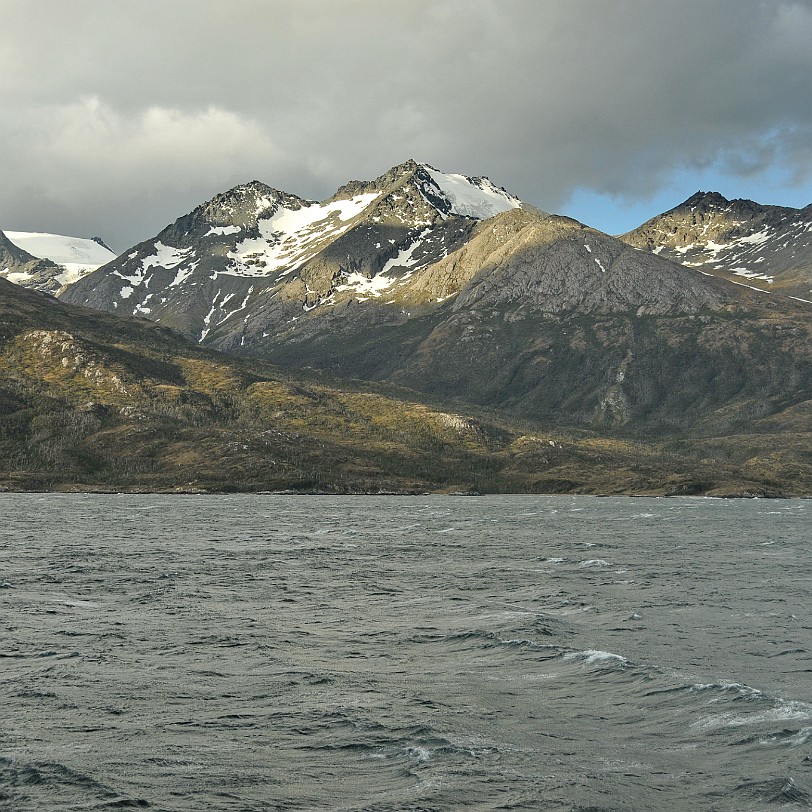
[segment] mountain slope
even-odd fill
[[[441,398],[455,398],[561,426],[579,425],[628,435],[712,434],[746,429],[754,419],[783,412],[811,398],[808,306],[738,286],[633,247],[571,219],[536,211],[484,179],[444,174],[410,160],[372,181],[352,181],[323,203],[312,203],[255,182],[213,198],[157,235],[65,291],[64,300],[120,312],[143,314],[217,349],[265,359],[290,368],[316,367],[343,377],[392,382]]]
[[[29,288],[55,293],[115,258],[115,253],[98,238],[88,239],[46,233],[7,231],[0,233],[0,277]]]
[[[252,359],[233,358],[196,346],[154,323],[66,305],[53,298],[0,280],[0,489],[178,491],[293,489],[297,491],[351,492],[465,490],[539,492],[772,495],[812,493],[812,465],[802,459],[804,435],[784,436],[778,423],[765,423],[758,435],[682,441],[674,446],[604,438],[586,432],[550,431],[526,421],[517,424],[493,414],[422,402],[406,393],[285,372]],[[801,410],[795,416],[800,425],[806,418]]]
[[[749,200],[728,200],[716,192],[698,192],[682,204],[651,219],[636,229],[621,236],[621,240],[635,247],[652,252],[708,273],[775,293],[812,301],[812,205],[802,209],[761,205]]]
[[[71,306],[0,280],[0,483],[4,488],[221,489],[431,490],[458,483],[467,488],[482,480],[502,481],[491,450],[511,438],[504,430],[401,399],[308,381],[261,364],[248,363],[196,347],[166,329],[140,319],[126,319]]]

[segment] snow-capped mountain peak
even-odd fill
[[[78,277],[107,263],[116,257],[115,253],[95,240],[91,239],[37,232],[5,231],[6,236],[16,245],[35,257],[50,260],[65,267],[70,273],[76,273]]]
[[[373,181],[351,181],[340,188],[331,200],[351,197],[358,194],[375,191],[389,198],[390,202],[404,201],[397,207],[405,214],[404,208],[420,206],[414,195],[420,195],[428,205],[443,216],[455,215],[475,220],[487,219],[505,211],[523,206],[522,201],[494,184],[486,177],[441,172],[430,164],[411,159],[394,167]]]
[[[309,313],[312,309],[338,307],[347,299],[396,298],[421,269],[441,260],[465,243],[476,223],[522,207],[521,201],[485,178],[443,173],[428,164],[410,160],[369,181],[350,181],[323,203],[305,199],[256,181],[240,184],[204,202],[154,236],[125,253],[103,273],[65,295],[70,300],[167,321],[207,341],[235,325],[275,312]]]
[[[4,231],[6,238],[14,245],[35,259],[46,261],[45,265],[23,269],[0,268],[0,274],[12,281],[55,293],[64,286],[72,284],[98,268],[116,258],[116,254],[105,245],[100,238],[83,238],[39,232]]]
[[[522,202],[505,190],[496,186],[486,177],[470,177],[465,175],[443,173],[428,164],[421,164],[422,167],[448,202],[450,211],[455,214],[476,219],[487,219],[505,211],[522,206]]]

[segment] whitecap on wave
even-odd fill
[[[584,651],[572,652],[564,655],[563,660],[580,660],[587,664],[599,664],[609,663],[623,665],[628,663],[627,658],[613,653],[599,650],[586,650]]]

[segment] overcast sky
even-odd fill
[[[569,214],[611,233],[625,231],[701,189],[798,207],[812,202],[812,0],[228,0],[0,0],[0,229],[46,231],[82,236],[100,235],[119,251],[146,238],[215,193],[254,178],[305,197],[324,199],[346,180],[373,178],[412,156],[448,172],[484,175],[542,209]]]

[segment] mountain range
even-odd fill
[[[310,201],[255,181],[215,196],[158,233],[58,291],[61,301],[124,317],[143,317],[178,332],[201,348],[229,353],[230,364],[272,363],[293,375],[324,376],[330,387],[378,386],[449,413],[488,411],[512,437],[520,434],[515,421],[568,434],[586,431],[616,442],[643,442],[669,458],[674,471],[701,452],[713,482],[727,464],[726,481],[757,481],[786,493],[808,477],[811,390],[808,282],[809,209],[778,209],[702,193],[618,239],[571,219],[537,210],[485,178],[443,173],[426,164],[409,160],[371,181],[350,181],[324,202]],[[583,484],[590,477],[575,469],[552,479]],[[35,274],[14,279],[31,288]]]
[[[736,285],[630,245],[569,218],[545,213],[525,204],[486,179],[446,174],[411,160],[370,181],[351,181],[320,204],[253,182],[219,195],[62,292],[62,300],[112,312],[145,316],[218,350],[261,358],[289,368],[315,367],[343,377],[392,382],[434,396],[454,398],[558,425],[604,426],[659,433],[678,430],[726,431],[747,423],[754,414],[769,414],[809,397],[808,305]],[[787,381],[803,381],[788,393]]]

